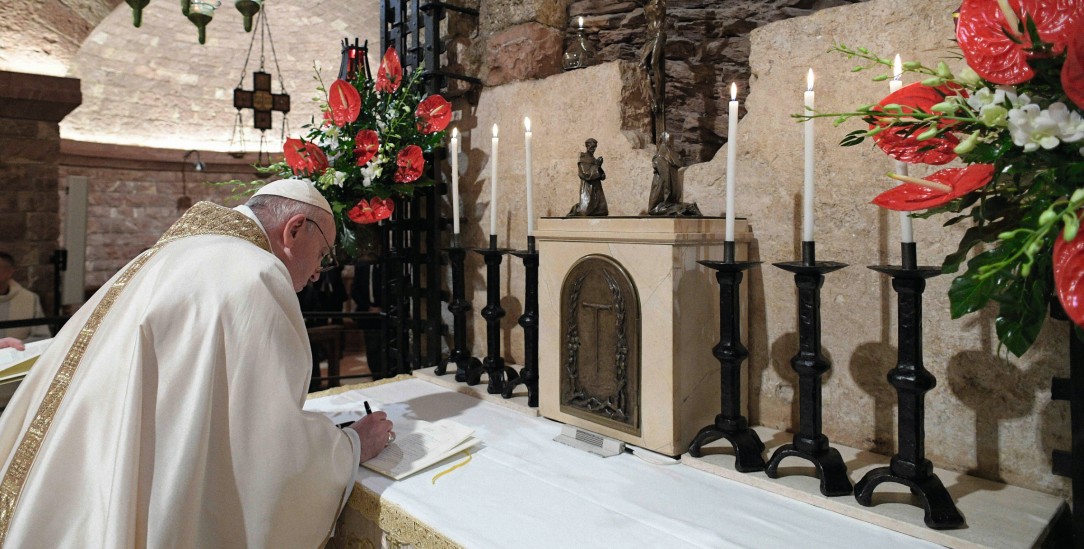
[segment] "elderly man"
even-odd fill
[[[16,263],[13,256],[5,252],[0,252],[0,322],[10,320],[19,320],[45,317],[37,294],[23,287],[14,280],[16,269]],[[22,351],[24,343],[50,338],[48,327],[44,325],[4,329],[0,329],[0,348],[12,347]]]
[[[326,540],[351,488],[359,463],[377,455],[391,437],[391,424],[380,411],[345,429],[336,428],[327,418],[301,411],[310,372],[310,349],[295,293],[329,263],[336,234],[330,206],[306,181],[286,180],[266,185],[245,205],[232,210],[202,201],[190,209],[157,242],[118,273],[70,320],[32,370],[0,418],[0,452],[4,457],[3,479],[0,483],[0,541],[6,547],[316,547]]]

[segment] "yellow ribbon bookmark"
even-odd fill
[[[461,452],[466,455],[466,459],[461,462],[456,464],[432,477],[432,483],[434,486],[438,478],[455,470],[459,468],[464,466],[472,460],[472,456],[468,449],[465,449]]]

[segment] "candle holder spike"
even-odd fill
[[[815,242],[805,240],[802,244],[802,261],[779,263],[773,265],[794,274],[798,293],[799,352],[791,359],[791,365],[799,377],[799,425],[792,442],[779,447],[773,454],[764,471],[769,478],[778,478],[778,465],[787,457],[798,457],[812,462],[820,479],[820,492],[826,496],[838,496],[852,494],[853,487],[847,473],[846,465],[838,451],[830,446],[828,437],[822,433],[822,397],[821,376],[829,370],[832,364],[821,354],[821,316],[820,291],[826,274],[847,267],[844,263],[815,261]]]
[[[898,354],[897,365],[886,377],[898,393],[898,452],[891,458],[889,466],[876,468],[866,473],[855,487],[855,498],[862,506],[871,506],[873,493],[878,485],[887,482],[903,484],[922,500],[925,511],[924,523],[932,529],[953,529],[965,526],[965,521],[939,477],[934,473],[932,463],[925,458],[924,430],[925,394],[936,386],[936,378],[924,367],[922,359],[922,314],[921,301],[927,279],[941,274],[940,267],[917,267],[916,247],[914,243],[902,243],[902,266],[885,265],[868,268],[892,277],[892,285],[898,296]]]
[[[765,470],[765,463],[762,456],[765,446],[755,431],[749,427],[747,419],[741,415],[741,365],[750,353],[741,342],[740,325],[740,287],[744,271],[760,264],[760,262],[735,262],[734,257],[734,241],[724,242],[724,261],[697,261],[702,265],[715,270],[720,290],[719,298],[720,316],[719,322],[720,340],[713,348],[713,354],[720,363],[720,382],[721,412],[716,417],[714,423],[702,428],[689,446],[689,455],[700,458],[702,445],[721,438],[731,443],[735,453],[735,468],[740,472],[753,472]]]
[[[512,397],[515,387],[521,384],[526,386],[528,391],[528,407],[538,407],[538,347],[539,325],[538,294],[538,277],[539,255],[535,248],[535,238],[529,235],[527,251],[513,251],[512,254],[522,259],[525,269],[525,300],[524,311],[517,321],[524,331],[524,365],[516,378],[506,381],[502,395],[506,399]]]

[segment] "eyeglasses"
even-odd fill
[[[314,225],[320,233],[322,238],[327,246],[327,252],[322,256],[319,272],[326,272],[338,266],[335,256],[333,246],[328,241],[319,224],[310,218],[305,217],[306,220]]]

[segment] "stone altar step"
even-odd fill
[[[702,457],[696,458],[686,453],[680,457],[683,464],[726,478],[951,548],[1026,548],[1040,545],[1058,515],[1066,506],[1065,501],[1056,496],[974,477],[938,468],[934,470],[953,497],[967,524],[966,528],[954,530],[932,530],[923,523],[924,512],[920,500],[901,484],[885,483],[880,485],[872,498],[873,507],[861,506],[852,495],[828,498],[819,493],[819,482],[810,463],[798,458],[785,459],[779,469],[780,479],[770,479],[763,472],[743,473],[735,471],[732,447],[723,439],[702,447]],[[844,458],[852,482],[858,482],[869,469],[889,465],[888,457],[832,443]],[[792,441],[791,433],[756,426],[756,431],[766,446],[765,459],[769,458],[777,447]]]

